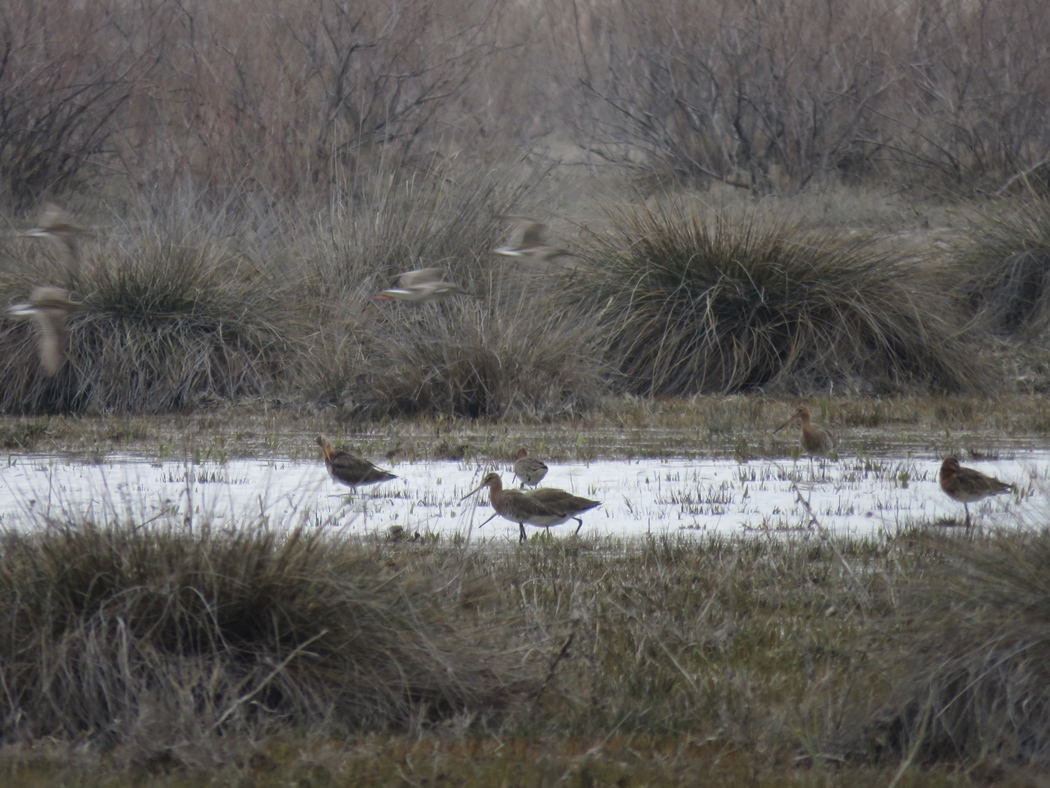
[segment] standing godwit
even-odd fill
[[[377,467],[370,462],[342,450],[334,450],[329,442],[322,437],[318,437],[316,441],[323,451],[327,468],[333,479],[348,486],[353,487],[363,486],[399,478],[395,475]]]
[[[974,469],[961,466],[957,458],[949,457],[942,461],[939,476],[940,488],[953,500],[963,503],[966,515],[965,526],[968,532],[971,524],[968,508],[968,502],[975,502],[1001,493],[1014,491],[1014,485],[1003,482]]]
[[[535,487],[544,477],[548,471],[548,466],[539,459],[528,456],[526,448],[521,448],[517,453],[513,467],[513,471],[516,477],[521,480],[521,490],[527,485]]]
[[[443,300],[455,295],[471,295],[457,284],[440,280],[442,273],[439,268],[426,268],[404,273],[398,279],[398,287],[384,290],[377,296],[377,300],[403,300],[418,303],[431,303]]]
[[[525,524],[543,528],[549,528],[564,523],[571,518],[578,522],[577,535],[582,527],[582,520],[578,515],[598,506],[601,502],[578,497],[564,491],[549,488],[526,492],[518,490],[504,490],[498,473],[490,472],[483,479],[479,486],[464,496],[461,501],[488,486],[491,504],[496,514],[519,525],[520,542],[526,541]]]
[[[835,436],[826,428],[813,424],[811,414],[807,407],[802,406],[786,421],[774,430],[774,434],[796,421],[801,422],[800,443],[803,451],[811,456],[826,456],[838,445]]]
[[[80,303],[69,300],[67,291],[61,287],[39,286],[34,288],[27,303],[13,305],[8,311],[10,315],[20,317],[32,317],[37,331],[39,355],[43,369],[48,376],[55,376],[66,359],[67,327],[68,315],[79,307]]]
[[[37,220],[37,226],[20,232],[16,235],[27,238],[42,237],[51,241],[68,275],[74,275],[79,271],[80,259],[76,238],[89,232],[85,228],[73,222],[67,213],[54,204],[49,203],[44,208]]]
[[[546,224],[526,216],[515,216],[505,215],[497,218],[515,223],[516,227],[505,245],[493,250],[494,254],[509,257],[545,262],[550,261],[562,256],[573,256],[571,252],[563,248],[554,246],[548,243],[545,238]]]

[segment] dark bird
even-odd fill
[[[329,442],[322,437],[318,437],[317,442],[324,454],[326,466],[333,479],[350,487],[364,486],[399,478],[395,475],[377,467],[367,460],[355,456],[343,450],[334,450]]]
[[[520,543],[526,541],[525,524],[546,528],[562,524],[571,519],[578,521],[577,535],[582,527],[582,520],[578,515],[599,506],[601,502],[579,497],[561,490],[548,488],[527,492],[503,489],[500,477],[496,472],[489,472],[479,486],[464,496],[461,501],[488,486],[490,501],[496,515],[519,524]]]
[[[40,360],[45,373],[49,376],[56,375],[66,360],[67,332],[67,320],[70,314],[82,305],[78,302],[71,301],[66,290],[60,287],[38,286],[33,289],[28,302],[14,305],[9,308],[8,314],[17,317],[31,317],[36,327]]]
[[[1015,490],[1015,486],[1001,481],[974,469],[961,466],[956,458],[950,457],[943,460],[939,475],[940,488],[953,500],[963,503],[966,515],[965,528],[970,529],[971,523],[968,507],[968,502],[975,502],[988,497]]]

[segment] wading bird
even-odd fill
[[[326,466],[334,480],[351,487],[365,486],[398,478],[395,474],[377,467],[370,462],[342,450],[334,450],[329,442],[322,437],[318,437],[316,442],[321,448],[324,454]]]
[[[72,221],[68,214],[56,205],[49,203],[44,208],[37,220],[37,226],[17,233],[17,237],[30,238],[42,237],[51,241],[60,261],[69,275],[75,275],[80,269],[80,259],[77,241],[79,236],[88,234],[88,230]]]
[[[529,217],[505,215],[496,218],[515,223],[516,227],[505,245],[493,250],[494,254],[502,256],[542,262],[548,262],[562,256],[574,256],[566,249],[549,244],[545,238],[547,225]]]
[[[810,456],[826,456],[836,447],[837,443],[835,436],[827,429],[812,423],[811,413],[807,407],[802,406],[786,421],[774,430],[774,434],[796,421],[801,422],[800,444],[803,451]]]
[[[66,358],[67,330],[67,320],[70,314],[82,305],[78,302],[69,300],[67,291],[61,287],[39,286],[34,288],[27,303],[13,305],[7,312],[13,317],[32,317],[36,329],[40,361],[45,372],[49,376],[57,375]]]
[[[513,471],[516,477],[521,480],[521,489],[524,489],[526,485],[534,487],[544,478],[548,471],[548,466],[539,459],[528,456],[526,448],[521,448],[517,453],[513,467]]]
[[[471,295],[458,284],[447,282],[441,280],[442,272],[439,268],[425,268],[401,274],[398,279],[398,287],[383,290],[376,298],[380,300],[402,300],[418,303],[431,303],[443,300],[455,295]]]
[[[1014,491],[1015,486],[1001,481],[974,469],[961,466],[957,458],[949,457],[942,461],[939,476],[940,488],[953,500],[963,503],[966,516],[965,525],[968,532],[971,524],[968,508],[968,502],[975,502],[991,496]]]
[[[558,489],[542,489],[529,492],[503,489],[500,477],[496,472],[489,472],[479,486],[464,496],[461,501],[488,486],[491,505],[495,512],[485,523],[497,516],[519,524],[520,543],[526,541],[525,524],[546,528],[562,524],[572,518],[578,522],[577,535],[582,527],[582,520],[578,515],[598,506],[601,502],[579,497]]]

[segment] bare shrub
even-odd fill
[[[894,101],[885,109],[896,126],[889,129],[895,142],[883,151],[888,160],[904,166],[894,173],[903,180],[940,180],[954,186],[998,187],[1018,176],[1043,170],[1044,189],[1050,144],[1050,80],[1045,42],[1050,34],[1050,18],[1039,0],[980,1],[967,3],[915,2],[892,23],[903,25],[900,77],[894,91]]]
[[[134,52],[124,51],[121,27],[134,25],[123,4],[103,2],[78,5],[13,0],[0,7],[0,178],[7,197],[23,208],[43,195],[64,190],[83,177],[87,166],[112,150],[112,139],[121,121],[117,119],[144,68]]]
[[[779,4],[729,3],[695,3],[617,4],[616,19],[594,53],[585,53],[580,87],[595,109],[584,142],[616,160],[633,160],[640,151],[645,164],[665,167],[687,179],[712,178],[767,192],[774,184],[800,188],[815,176],[838,169],[860,175],[873,147],[861,141],[892,77],[890,61],[882,43],[881,20],[887,12],[882,3],[843,5],[798,0]]]
[[[169,96],[155,96],[150,111],[166,134],[145,140],[157,153],[161,182],[172,182],[188,171],[194,180],[210,184],[219,194],[235,193],[247,181],[282,199],[318,189],[347,186],[362,153],[380,145],[388,156],[404,160],[419,146],[435,145],[448,128],[444,120],[453,114],[460,92],[490,55],[492,46],[486,26],[490,7],[452,0],[436,5],[428,0],[413,0],[406,5],[344,4],[316,1],[295,4],[275,0],[262,6],[253,2],[179,4],[178,25],[170,28],[171,43],[159,68]]]
[[[579,298],[604,306],[599,317],[610,338],[609,362],[621,372],[624,390],[656,397],[762,390],[777,386],[806,392],[838,383],[889,392],[913,387],[963,391],[987,385],[989,376],[963,331],[963,319],[928,260],[900,255],[867,235],[826,229],[814,230],[799,222],[762,218],[757,212],[737,221],[723,212],[709,220],[678,202],[653,208],[625,209],[613,217],[617,231],[596,238],[588,254],[593,267],[580,282]]]

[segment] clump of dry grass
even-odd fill
[[[883,652],[885,674],[893,689],[886,703],[875,713],[863,739],[867,752],[904,763],[957,762],[969,767],[999,769],[1008,766],[1046,770],[1050,765],[1050,536],[1045,531],[994,535],[977,543],[952,546],[924,580],[907,588],[895,623],[907,622],[892,634],[892,648]]]
[[[0,534],[0,618],[6,622],[0,657],[2,739],[9,743],[42,737],[132,748],[137,758],[169,757],[176,762],[200,763],[221,739],[243,742],[272,731],[409,731],[444,720],[492,717],[531,682],[532,671],[517,658],[511,665],[498,622],[483,629],[461,625],[440,603],[439,583],[413,571],[398,572],[355,540],[320,530],[297,527],[282,533],[260,522],[239,528],[167,524],[107,524],[67,520],[46,522],[38,532],[9,530]]]
[[[962,275],[957,287],[967,300],[975,316],[991,332],[1031,339],[1044,334],[1050,325],[1050,198],[1029,196],[1026,200],[987,211],[974,220],[955,259],[955,264]]]
[[[165,219],[147,219],[132,226],[110,227],[98,233],[99,243],[87,245],[81,269],[66,284],[84,305],[69,321],[69,362],[55,379],[45,379],[35,359],[37,340],[30,324],[5,323],[0,338],[0,371],[7,382],[0,397],[0,411],[62,410],[97,412],[165,412],[236,397],[255,396],[276,390],[282,381],[282,366],[297,352],[296,340],[306,332],[294,309],[294,274],[260,262],[257,251],[242,239],[235,240],[225,219],[208,217],[202,209],[170,205]],[[25,290],[55,274],[29,267],[20,271],[10,287]]]
[[[780,389],[806,392],[836,385],[882,392],[921,389],[952,391],[979,389],[989,378],[963,328],[964,322],[928,260],[904,256],[867,235],[807,227],[803,222],[765,218],[755,213],[738,220],[721,213],[711,220],[678,201],[652,208],[625,209],[614,215],[615,231],[596,238],[589,255],[594,267],[581,281],[580,298],[603,306],[599,318],[609,333],[609,361],[621,371],[624,390],[656,397]]]
[[[549,167],[490,169],[447,165],[424,177],[406,177],[380,168],[363,184],[357,202],[334,206],[330,230],[316,234],[306,261],[312,309],[319,329],[313,340],[318,349],[307,362],[305,378],[315,380],[317,396],[369,416],[450,415],[469,417],[548,416],[579,412],[597,398],[602,387],[600,348],[588,309],[567,307],[559,295],[564,274],[559,267],[502,260],[490,252],[509,232],[506,222],[496,217],[535,200],[545,187]],[[374,297],[405,271],[434,266],[469,293],[438,304],[378,303]]]

